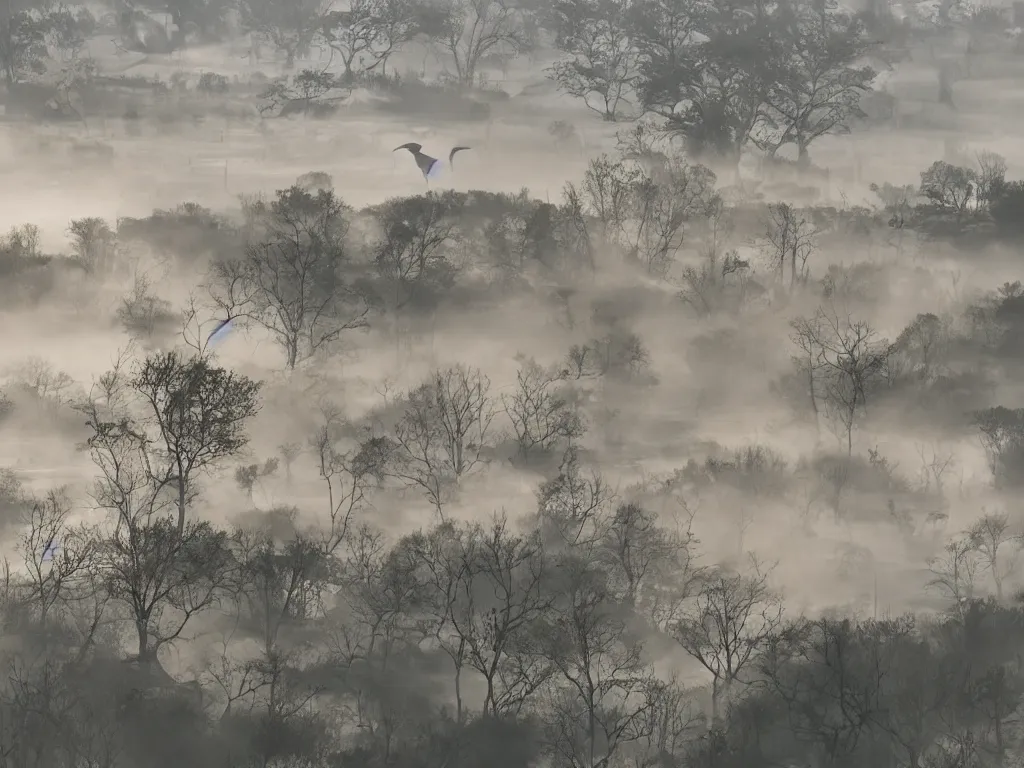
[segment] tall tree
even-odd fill
[[[621,0],[560,0],[554,7],[558,48],[570,56],[553,65],[549,70],[549,75],[563,92],[582,100],[585,105],[608,121],[616,120],[622,107],[631,104],[632,88],[638,73],[639,58],[630,36],[629,5]]]
[[[738,163],[743,148],[767,123],[767,96],[777,79],[781,58],[788,53],[778,30],[777,8],[752,0],[735,0],[707,5],[682,1],[671,2],[644,2],[637,8],[637,41],[641,64],[637,86],[643,108],[666,119],[669,128],[684,137],[695,156],[717,157]]]
[[[284,351],[289,370],[337,340],[345,331],[365,327],[370,307],[365,294],[357,288],[356,281],[346,276],[344,268],[350,264],[347,242],[349,208],[329,190],[319,190],[315,194],[295,186],[279,192],[270,205],[259,205],[255,211],[257,226],[241,258],[215,262],[209,282],[211,296],[228,314],[256,324],[269,332]]]
[[[451,55],[455,69],[455,76],[460,84],[470,86],[476,83],[479,67],[483,58],[490,54],[503,52],[518,54],[528,49],[532,42],[531,29],[524,10],[504,0],[451,0],[446,20],[438,40],[443,49]]]
[[[856,66],[869,47],[862,19],[839,10],[837,0],[827,0],[810,4],[800,0],[793,7],[781,33],[788,53],[778,71],[778,78],[767,93],[768,119],[775,126],[760,143],[771,153],[788,144],[796,144],[800,165],[809,164],[809,145],[820,136],[848,131],[850,119],[865,116],[859,105],[862,94],[869,90],[876,73],[869,66]]]
[[[201,357],[184,358],[174,351],[150,356],[142,362],[131,383],[146,405],[145,418],[141,428],[152,424],[155,434],[147,438],[158,462],[153,465],[160,482],[174,489],[178,533],[184,533],[186,513],[198,491],[198,477],[247,445],[246,422],[258,412],[260,384],[245,377],[212,365]]]
[[[322,33],[329,46],[341,56],[345,76],[350,79],[358,74],[385,69],[388,59],[398,50],[427,28],[422,10],[408,0],[352,0],[345,11],[330,11],[324,19]]]

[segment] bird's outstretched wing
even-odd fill
[[[421,151],[422,145],[417,143],[411,142],[412,143],[407,143],[395,148],[393,152],[398,150],[405,149],[415,154]]]
[[[471,149],[471,147],[465,146],[457,146],[452,149],[449,155],[449,166],[453,168],[453,159],[456,153],[465,150]]]

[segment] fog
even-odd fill
[[[255,0],[61,7],[21,0],[0,11],[0,169],[0,544],[4,558],[0,767],[273,766],[648,768],[803,766],[914,768],[1013,766],[1022,749],[1024,482],[1022,188],[1020,20],[1007,8],[886,2],[855,9],[831,3],[567,2],[553,5],[365,0],[342,6]],[[427,173],[401,145],[413,142],[438,163]]]

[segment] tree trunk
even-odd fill
[[[151,661],[153,655],[150,650],[148,642],[148,619],[137,619],[136,624],[138,640],[138,659],[140,663]]]
[[[179,476],[178,483],[178,501],[177,499],[178,510],[177,533],[179,538],[183,536],[185,524],[186,506],[186,484],[183,478]]]
[[[462,662],[456,662],[455,681],[456,711],[456,722],[460,725],[463,721],[463,701],[461,687],[461,682]]]

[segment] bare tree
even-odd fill
[[[926,492],[933,490],[939,495],[943,493],[946,474],[956,466],[955,456],[951,451],[941,450],[934,445],[927,449],[922,443],[915,447],[921,462],[921,485]]]
[[[144,343],[151,343],[162,334],[170,330],[177,319],[170,302],[161,298],[153,292],[151,282],[147,274],[136,271],[131,289],[121,300],[120,305],[117,309],[117,317],[130,337]]]
[[[469,665],[484,678],[486,685],[483,710],[486,715],[516,715],[550,675],[553,669],[541,653],[536,634],[539,622],[552,604],[552,598],[546,589],[549,573],[538,533],[518,534],[511,531],[506,517],[496,516],[490,527],[474,526],[470,531],[471,548],[466,551],[464,560],[467,571],[472,577],[452,618],[456,631],[467,639]]]
[[[324,686],[313,681],[305,670],[303,633],[313,621],[323,617],[325,587],[333,570],[330,557],[314,538],[294,529],[287,533],[265,526],[237,529],[232,538],[232,548],[237,566],[233,575],[232,588],[239,610],[232,636],[257,640],[259,651],[254,657],[231,660],[226,649],[218,664],[211,665],[206,673],[221,690],[225,703],[224,714],[245,710],[259,716],[267,728],[279,727],[297,717]],[[295,510],[279,510],[278,520],[294,526]]]
[[[959,223],[975,194],[975,185],[977,181],[977,174],[973,169],[959,167],[943,161],[935,161],[929,168],[921,173],[920,193],[941,211],[953,214]]]
[[[294,3],[284,5],[268,0],[242,0],[239,9],[243,30],[256,38],[269,41],[286,56],[285,66],[290,70],[294,67],[296,59],[307,52],[321,29],[330,5],[322,0],[298,0]]]
[[[617,601],[634,608],[640,607],[649,592],[659,588],[656,578],[681,565],[677,556],[681,543],[659,526],[654,514],[635,503],[620,504],[605,527],[596,549],[596,560],[604,565],[609,574],[609,587]],[[684,572],[672,574],[681,580],[689,578],[692,574]]]
[[[597,471],[585,472],[577,450],[573,445],[565,451],[557,475],[541,485],[538,491],[538,518],[546,534],[552,536],[558,546],[589,548],[603,535],[607,521],[605,515],[607,508],[614,500],[614,493]]]
[[[323,423],[317,430],[310,442],[317,458],[319,473],[326,486],[328,495],[328,524],[321,537],[321,549],[331,556],[345,540],[356,517],[369,508],[367,493],[370,488],[382,475],[387,457],[375,451],[373,444],[347,445],[342,433],[343,424],[337,410],[332,406],[328,405],[323,408]]]
[[[55,407],[67,403],[76,380],[65,371],[57,369],[48,361],[38,356],[30,356],[10,370],[9,374],[15,385],[42,401]]]
[[[261,385],[245,377],[214,366],[202,358],[184,359],[176,351],[146,357],[130,383],[145,402],[146,414],[138,429],[150,427],[155,434],[147,438],[146,450],[151,450],[158,463],[152,464],[158,484],[175,488],[179,531],[184,531],[186,512],[196,497],[199,477],[242,449],[247,443],[246,424],[260,409],[258,397]]]
[[[799,352],[791,357],[799,377],[806,381],[808,401],[820,439],[820,416],[822,392],[821,381],[823,373],[819,356],[821,351],[818,340],[824,333],[819,315],[809,318],[798,318],[791,322],[792,332],[789,338]]]
[[[816,245],[817,230],[809,220],[788,203],[769,205],[769,220],[766,226],[764,249],[771,266],[782,281],[786,262],[790,263],[790,290],[794,289],[798,281],[805,284],[808,274],[806,264]]]
[[[876,333],[867,323],[846,318],[841,319],[834,309],[827,311],[820,306],[813,319],[798,320],[794,325],[794,341],[803,353],[795,359],[809,379],[812,406],[817,414],[817,405],[821,403],[839,438],[846,444],[847,454],[852,456],[852,436],[858,416],[866,409],[868,394],[872,385],[884,372],[890,346],[886,341],[878,339]]]
[[[1024,447],[1024,408],[1012,409],[1001,406],[997,406],[978,411],[973,414],[974,421],[980,432],[981,441],[996,487],[1017,482],[1015,460]]]
[[[404,413],[395,430],[395,439],[399,447],[391,472],[397,477],[419,486],[442,517],[446,489],[450,482],[457,482],[481,462],[494,412],[490,394],[490,381],[480,370],[460,365],[435,371],[427,381],[409,393]]]
[[[83,599],[82,587],[89,588],[88,575],[95,566],[97,550],[95,536],[84,526],[71,527],[70,519],[72,503],[67,486],[48,491],[44,497],[35,499],[27,506],[23,520],[25,529],[19,542],[19,549],[28,572],[29,594],[28,599],[40,624],[45,627],[52,614],[66,614],[75,601]]]
[[[565,392],[566,385],[559,371],[543,369],[532,357],[524,360],[517,374],[517,385],[515,391],[501,396],[505,411],[511,421],[520,455],[525,456],[533,450],[549,451],[563,442],[570,443],[581,436],[586,428],[584,419]]]
[[[976,155],[978,169],[976,182],[977,186],[975,197],[980,207],[987,208],[998,195],[1002,186],[1005,182],[1005,176],[1008,168],[1005,158],[998,154],[989,150],[984,150]]]
[[[607,121],[616,121],[622,104],[631,104],[632,85],[638,73],[639,61],[638,53],[630,41],[629,4],[616,0],[563,0],[554,5],[556,25],[556,46],[571,57],[559,61],[548,70],[549,75],[564,93],[582,100],[586,106]]]
[[[472,545],[466,528],[450,522],[442,522],[425,533],[416,533],[399,541],[396,548],[408,548],[421,563],[422,579],[426,590],[425,609],[430,621],[433,637],[437,644],[452,661],[454,672],[454,688],[457,722],[462,724],[464,717],[463,676],[469,653],[469,638],[460,632],[455,617],[466,611],[467,595],[471,600],[474,593],[472,586],[473,575],[466,554]]]
[[[389,58],[404,45],[414,39],[424,28],[418,13],[423,11],[407,0],[353,0],[344,11],[331,11],[327,13],[323,23],[322,33],[329,46],[340,55],[344,69],[344,75],[349,80],[358,75],[385,69]]]
[[[107,276],[112,270],[118,257],[118,247],[116,235],[106,221],[97,217],[71,220],[68,230],[76,258],[87,272]]]
[[[384,298],[391,306],[392,311],[399,312],[412,303],[430,298],[431,292],[450,286],[457,267],[450,259],[452,248],[459,240],[459,233],[451,201],[432,195],[391,199],[370,210],[380,229],[380,237],[372,247],[375,268],[379,276],[385,281],[387,290]]]
[[[549,747],[565,764],[578,768],[603,768],[613,761],[624,745],[651,737],[653,729],[653,672],[644,660],[640,643],[630,634],[602,573],[581,558],[571,557],[560,560],[560,597],[555,607],[545,639],[546,654],[555,666],[564,684],[554,689],[548,702],[545,730]]]
[[[365,296],[344,278],[342,269],[348,258],[345,242],[348,233],[347,206],[329,190],[319,190],[315,195],[297,186],[278,193],[277,199],[260,211],[261,237],[248,245],[242,260],[214,261],[208,287],[215,301],[229,316],[253,322],[267,330],[284,351],[289,369],[338,340],[345,331],[365,327],[369,306]]]
[[[501,0],[451,0],[443,32],[439,38],[439,43],[452,57],[458,82],[463,85],[473,85],[476,81],[481,60],[490,54],[506,51],[516,54],[526,51],[532,43],[530,29],[521,10]]]
[[[1013,569],[1014,561],[1019,553],[1020,538],[1011,533],[1008,516],[1004,513],[985,513],[968,530],[968,537],[982,557],[984,566],[989,572],[995,585],[997,601],[1003,601],[1003,583],[1005,578]],[[1015,548],[1010,553],[1005,552],[1010,547]]]
[[[673,635],[684,651],[704,667],[712,675],[712,722],[717,723],[722,715],[722,700],[735,692],[737,684],[744,683],[743,676],[781,624],[783,608],[780,598],[768,586],[770,571],[766,571],[755,561],[750,575],[723,572],[707,577],[696,598],[695,605],[672,628]]]
[[[416,573],[422,564],[407,550],[387,550],[382,533],[362,523],[344,545],[341,589],[337,596],[337,607],[328,618],[328,648],[342,675],[343,689],[353,720],[388,752],[392,746],[403,717],[410,717],[416,700],[402,683],[400,671],[391,672],[399,652],[427,639],[430,626],[424,626],[423,615],[425,586]]]
[[[691,165],[677,155],[672,155],[660,166],[642,174],[634,183],[630,204],[630,219],[624,232],[627,255],[643,264],[650,274],[664,277],[671,267],[677,253],[682,246],[690,220],[706,215],[714,209],[716,196],[714,190],[716,175],[703,165]]]
[[[940,555],[928,561],[928,567],[932,577],[926,585],[941,592],[953,602],[953,608],[959,616],[963,617],[966,603],[974,596],[975,579],[979,564],[978,551],[973,540],[969,537],[962,537],[948,542]]]
[[[115,384],[108,388],[116,396],[105,401],[91,397],[78,407],[86,417],[89,437],[83,446],[100,472],[92,495],[98,507],[113,514],[115,520],[114,531],[100,542],[97,554],[98,566],[111,597],[127,608],[138,637],[138,661],[146,663],[155,662],[160,648],[176,640],[194,615],[214,605],[230,563],[225,534],[217,531],[207,522],[187,523],[175,514],[178,499],[169,497],[165,473],[155,471],[151,460],[149,439],[120,409],[123,404]]]

